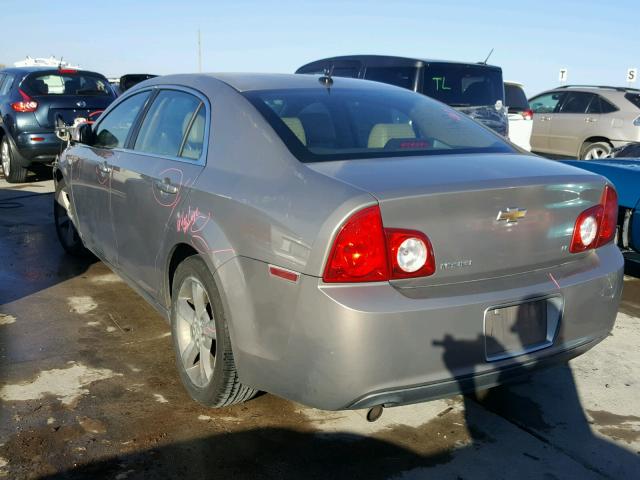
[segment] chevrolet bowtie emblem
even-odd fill
[[[496,221],[504,221],[508,224],[512,224],[517,223],[519,219],[524,218],[528,210],[519,208],[507,208],[504,210],[500,210],[497,216]]]

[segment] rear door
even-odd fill
[[[145,113],[138,130],[129,141],[128,148],[120,153],[114,166],[111,194],[111,205],[118,248],[118,267],[150,295],[155,296],[160,286],[160,277],[157,269],[166,229],[170,226],[169,222],[177,206],[189,196],[189,190],[204,167],[206,155],[205,143],[208,138],[209,106],[205,98],[197,92],[176,88],[160,89]]]
[[[110,190],[113,166],[126,143],[138,116],[152,92],[146,91],[131,96],[121,102],[94,126],[94,141],[91,146],[77,145],[69,152],[67,157],[71,165],[72,192],[79,230],[86,245],[109,263],[115,264],[117,245],[113,228],[110,204]]]
[[[549,150],[554,153],[559,155],[575,157],[579,154],[584,139],[588,138],[588,132],[590,125],[595,117],[587,114],[590,104],[597,95],[586,92],[572,92],[567,93],[563,101],[549,123],[550,128],[548,137],[549,143]]]
[[[531,108],[534,113],[533,122],[533,126],[530,143],[532,151],[543,152],[550,152],[551,150],[549,139],[551,132],[551,123],[557,113],[555,113],[564,97],[566,92],[551,92],[532,98],[529,102]]]

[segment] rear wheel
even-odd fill
[[[65,185],[62,181],[57,187],[54,199],[54,221],[57,235],[60,242],[65,251],[70,254],[76,256],[88,256],[90,253],[84,246],[74,225],[69,215],[71,204],[68,190],[66,189]]]
[[[6,135],[5,134],[0,143],[0,157],[4,175],[7,182],[10,183],[21,183],[25,182],[28,170],[16,162],[15,156],[10,143]]]
[[[599,142],[589,143],[584,146],[582,150],[580,158],[586,160],[594,160],[598,159],[603,158],[610,154],[613,148],[609,143],[602,141]]]
[[[228,326],[215,282],[205,262],[197,255],[188,258],[179,265],[174,276],[172,291],[171,326],[177,366],[182,382],[192,398],[207,406],[214,407],[222,407],[247,401],[257,394],[257,390],[242,384],[239,380],[233,355]]]

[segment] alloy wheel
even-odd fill
[[[56,218],[56,227],[60,233],[60,239],[64,241],[64,244],[68,247],[72,247],[78,240],[74,225],[68,214],[68,210],[70,206],[69,198],[66,191],[62,190],[59,195],[56,204],[57,213]]]
[[[0,156],[2,160],[2,165],[3,171],[5,178],[9,176],[10,172],[10,155],[8,142],[4,141],[1,144]]]
[[[209,384],[213,375],[216,358],[216,332],[215,321],[210,300],[204,285],[195,277],[189,276],[183,281],[178,293],[176,309],[176,329],[178,349],[178,354],[186,373],[193,384],[201,388]]]
[[[601,147],[596,147],[594,148],[589,150],[585,156],[585,160],[591,160],[600,159],[606,157],[609,153],[610,152],[606,149]]]

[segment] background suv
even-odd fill
[[[603,157],[609,154],[612,149],[640,139],[640,90],[620,87],[586,86],[564,86],[541,94],[529,100],[530,106],[534,113],[534,120],[530,146],[534,152],[589,160]]]
[[[60,151],[60,141],[55,134],[55,119],[61,119],[70,125],[78,117],[87,118],[91,112],[103,110],[116,98],[116,94],[105,77],[97,73],[66,68],[60,69],[48,67],[25,67],[0,70],[0,157],[6,181],[13,183],[25,181],[28,167],[35,163],[47,163],[52,161]]]
[[[440,61],[377,55],[352,55],[327,58],[312,62],[299,68],[296,74],[322,74],[326,71],[331,71],[333,76],[359,78],[391,84],[423,94],[440,101],[466,114],[507,138],[508,124],[504,102],[504,88],[501,68],[481,63],[467,63],[447,61]]]

